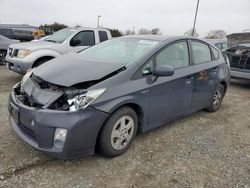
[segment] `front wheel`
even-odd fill
[[[102,155],[108,157],[112,157],[120,155],[123,153],[130,147],[134,140],[137,131],[138,123],[137,115],[135,111],[129,107],[123,107],[114,112],[105,124],[101,131],[100,136],[98,141],[99,151]]]
[[[225,89],[223,85],[221,84],[220,84],[216,87],[211,100],[210,99],[210,104],[208,108],[206,110],[210,112],[214,112],[218,110],[222,102],[223,98],[225,94]]]

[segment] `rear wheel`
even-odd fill
[[[210,103],[209,107],[206,110],[210,112],[214,112],[218,110],[221,104],[225,93],[225,89],[223,85],[221,84],[220,84],[216,87],[211,100]]]
[[[6,64],[6,62],[5,58],[7,54],[7,51],[5,50],[0,50],[0,65],[2,65]]]
[[[129,107],[124,107],[119,109],[114,113],[113,113],[109,119],[105,124],[101,131],[100,136],[98,141],[99,151],[102,155],[108,157],[112,157],[117,156],[123,153],[130,147],[134,140],[137,131],[138,123],[137,116],[135,111]]]

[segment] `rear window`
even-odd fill
[[[191,42],[192,46],[192,52],[194,64],[199,64],[211,61],[212,60],[211,55],[210,49],[208,45],[205,44],[200,42],[193,41]]]
[[[106,31],[100,31],[98,32],[99,34],[100,42],[102,42],[108,40],[108,36]]]

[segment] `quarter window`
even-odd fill
[[[219,57],[219,52],[216,48],[212,47],[211,48],[215,59],[218,59]]]
[[[108,40],[108,36],[106,31],[100,31],[98,32],[99,34],[100,42],[102,42]]]
[[[194,64],[199,64],[211,61],[212,60],[211,57],[210,47],[209,49],[208,45],[198,42],[191,41],[193,42],[191,42],[192,46],[192,50],[193,60]]]
[[[94,32],[92,31],[84,31],[80,32],[73,37],[74,38],[70,40],[77,41],[78,41],[80,42],[76,45],[74,46],[93,46],[95,43],[95,39]]]
[[[188,47],[187,42],[180,42],[173,44],[166,48],[157,55],[156,56],[156,66],[159,65],[167,65],[172,67],[175,69],[176,69],[189,66],[189,58]]]
[[[215,44],[216,47],[221,50],[222,48],[221,43],[219,43]]]

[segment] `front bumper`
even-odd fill
[[[14,90],[11,91],[9,102],[9,120],[12,127],[17,134],[27,143],[36,149],[44,152],[56,158],[68,159],[73,158],[81,157],[87,155],[93,154],[95,151],[95,146],[98,134],[101,127],[106,119],[108,118],[109,114],[94,109],[88,108],[84,110],[75,112],[61,111],[45,109],[35,109],[35,108],[26,106],[16,99],[15,95]],[[53,146],[54,133],[56,128],[64,128],[68,130],[68,132],[65,143],[63,149],[58,149]],[[32,120],[34,121],[34,125],[31,124]]]
[[[24,74],[26,73],[28,69],[32,68],[33,63],[32,62],[28,63],[30,62],[24,62],[23,59],[19,58],[11,58],[7,56],[6,59],[6,65],[8,69],[15,72],[19,74]]]
[[[242,69],[234,68],[231,67],[230,74],[231,72],[231,77],[234,78],[235,78],[250,79],[250,70],[246,70]]]

